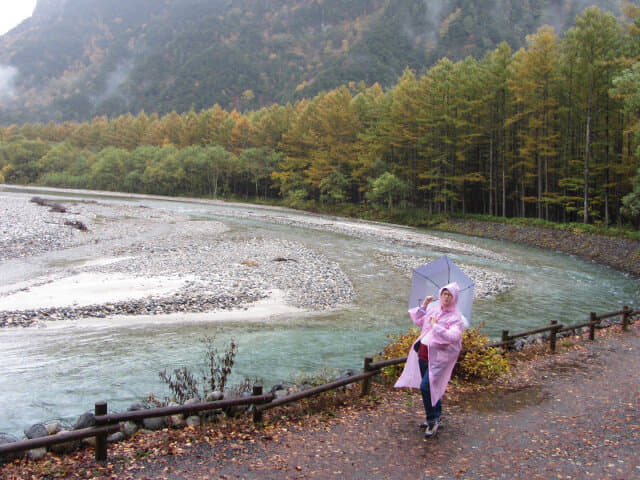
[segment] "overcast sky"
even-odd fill
[[[17,25],[26,18],[32,15],[37,0],[0,0],[0,35],[5,33]]]

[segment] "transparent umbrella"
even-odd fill
[[[465,325],[468,326],[471,319],[474,290],[474,282],[456,265],[445,255],[425,265],[413,269],[411,290],[409,300],[409,308],[414,308],[420,306],[426,297],[432,295],[437,301],[439,290],[449,283],[456,282],[460,288],[457,304],[458,309],[464,317]]]

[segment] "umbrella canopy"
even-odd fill
[[[456,281],[460,289],[457,304],[458,311],[465,317],[465,323],[468,327],[471,318],[474,289],[474,282],[458,267],[445,255],[425,265],[413,269],[411,291],[409,301],[409,308],[419,307],[427,296],[432,295],[437,301],[439,291],[443,286]]]

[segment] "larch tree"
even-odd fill
[[[527,36],[527,49],[521,49],[516,53],[512,64],[513,74],[510,85],[517,108],[516,119],[520,121],[520,130],[519,155],[523,169],[524,178],[520,179],[523,185],[531,184],[535,186],[534,196],[529,197],[523,189],[522,193],[526,202],[530,198],[536,205],[537,218],[549,219],[548,203],[550,194],[549,175],[556,158],[559,136],[555,128],[556,124],[555,119],[557,103],[554,93],[556,78],[556,67],[559,54],[556,35],[551,27],[544,26],[534,35]]]
[[[590,213],[590,195],[591,167],[593,152],[594,120],[603,121],[603,100],[607,98],[616,67],[616,56],[619,49],[621,37],[621,28],[616,19],[610,13],[603,13],[598,7],[588,7],[578,19],[575,26],[566,33],[566,48],[576,56],[576,75],[581,88],[577,91],[583,112],[584,132],[583,163],[583,222],[588,224]]]

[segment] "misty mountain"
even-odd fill
[[[307,97],[349,82],[379,83],[384,87],[394,84],[406,66],[420,73],[444,56],[456,61],[469,55],[479,58],[505,40],[515,50],[524,44],[526,35],[549,23],[561,33],[572,25],[578,13],[595,2],[576,0],[157,0],[39,0],[33,16],[0,38],[0,124],[84,120],[99,115],[115,116],[128,112],[164,113],[203,109],[218,104],[226,109],[248,110]],[[599,8],[619,14],[618,1],[600,0]]]

